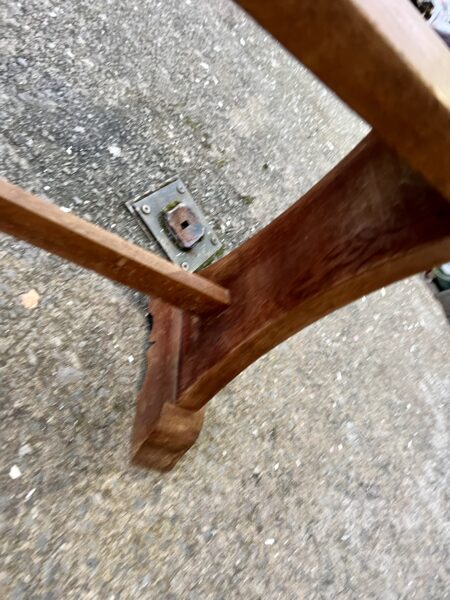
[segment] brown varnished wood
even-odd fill
[[[181,308],[199,314],[222,311],[229,303],[229,292],[220,286],[209,281],[198,275],[188,272],[150,252],[73,215],[62,212],[58,207],[35,196],[19,187],[0,179],[0,230],[24,240],[100,274],[144,293],[155,295]]]
[[[445,261],[450,257],[450,205],[419,176],[415,174],[388,148],[371,134],[332,171],[298,202],[245,244],[207,269],[203,275],[230,289],[234,302],[218,317],[187,319],[183,346],[178,399],[179,405],[192,409],[198,409],[239,372],[260,356],[292,334],[335,309],[387,284]]]
[[[138,465],[163,471],[169,470],[195,441],[200,431],[203,421],[203,411],[191,412],[175,405],[178,386],[179,357],[181,341],[183,311],[157,299],[150,302],[150,308],[157,316],[150,337],[151,345],[148,351],[148,366],[142,388],[138,396],[132,436],[132,462]]]
[[[201,408],[227,383],[256,359],[293,334],[336,309],[378,288],[447,260],[450,256],[450,205],[419,176],[415,174],[388,148],[371,134],[326,177],[282,215],[242,246],[204,271],[206,277],[230,289],[233,303],[221,314],[205,318],[184,314],[180,325],[180,310],[176,315],[181,344],[174,352],[179,358],[175,400],[172,386],[169,396],[152,383],[154,375],[148,377],[140,394],[149,405],[167,402],[202,418]],[[154,465],[167,459],[171,467],[195,437],[180,441],[176,458],[171,446],[178,440],[157,437]],[[161,362],[167,360],[165,341],[149,350],[149,373],[159,372]],[[152,309],[156,325],[167,321],[167,307],[162,303]],[[151,464],[153,436],[150,430],[147,442],[146,461]]]
[[[450,51],[408,0],[237,0],[239,4],[363,118],[374,127],[378,135],[392,147],[415,169],[423,174],[431,184],[450,200]]]
[[[160,297],[150,305],[155,321],[147,373],[138,398],[132,445],[132,460],[137,464],[164,471],[171,469],[197,438],[203,422],[204,406],[212,396],[257,358],[294,333],[336,309],[380,287],[450,259],[450,123],[450,53],[406,0],[242,0],[238,2],[338,95],[372,125],[383,143],[371,133],[342,163],[292,207],[252,239],[204,271],[201,277],[188,273],[150,253],[55,207],[8,183],[0,181],[0,229],[137,290]],[[407,164],[423,175],[415,174]],[[402,160],[386,144],[397,151]]]

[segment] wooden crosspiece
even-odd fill
[[[151,253],[74,216],[62,213],[58,208],[6,182],[0,182],[0,229],[156,298],[149,303],[154,320],[146,377],[138,398],[132,441],[132,458],[135,463],[162,471],[170,469],[196,440],[202,426],[205,404],[227,383],[260,356],[291,335],[334,310],[385,285],[444,262],[450,259],[450,52],[407,0],[397,0],[394,12],[390,0],[240,0],[245,9],[375,129],[342,162],[300,200],[250,240],[197,275],[188,273]]]
[[[3,231],[33,244],[141,292],[156,295],[178,307],[199,314],[221,310],[229,304],[229,295],[228,291],[198,275],[188,273],[170,262],[86,221],[71,214],[63,213],[57,206],[36,197],[26,191],[0,179],[0,201],[1,213],[0,226]]]

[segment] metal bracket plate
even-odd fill
[[[125,203],[129,211],[136,216],[147,235],[151,233],[164,251],[171,260],[186,270],[195,271],[212,261],[215,256],[221,253],[222,245],[210,226],[201,210],[195,202],[184,183],[179,177],[166,183],[161,187],[153,192],[149,192]],[[180,227],[170,226],[171,220],[170,215],[177,211],[187,216],[188,222],[190,215],[192,223],[187,223],[184,216]],[[186,242],[185,236],[192,227],[194,243]],[[202,235],[195,235],[195,231],[201,231]],[[192,247],[186,248],[189,243]],[[179,237],[176,236],[179,229]],[[181,231],[182,227],[186,231]]]

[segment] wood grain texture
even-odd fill
[[[179,358],[181,339],[183,311],[158,299],[150,301],[150,310],[157,315],[150,337],[151,344],[147,353],[148,363],[147,370],[143,384],[138,396],[132,436],[132,462],[137,465],[162,471],[169,470],[196,440],[203,422],[203,411],[194,412],[175,406],[178,383]]]
[[[167,333],[171,317],[163,301],[151,306],[155,324],[161,330],[162,342],[149,350],[149,374],[143,388],[147,404],[163,408],[157,427],[153,416],[146,434],[145,459],[140,463],[161,470],[170,469],[197,437],[203,417],[203,406],[228,382],[259,357],[288,337],[334,310],[374,290],[417,272],[423,271],[450,258],[450,205],[418,175],[371,133],[351,154],[293,206],[246,243],[204,271],[206,277],[231,289],[232,304],[217,316],[199,317],[177,311],[173,316],[177,334],[172,350],[165,345],[171,336]],[[158,373],[175,357],[177,373],[167,391],[159,385]],[[179,428],[166,425],[179,419],[182,423]],[[170,411],[185,410],[179,415]],[[162,422],[163,433],[157,429]]]
[[[450,51],[408,0],[237,0],[239,4],[292,53],[374,128],[379,135],[446,197],[450,201]]]
[[[339,165],[292,207],[245,244],[207,269],[204,275],[217,283],[230,288],[233,300],[229,308],[218,316],[205,318],[191,317],[184,319],[178,395],[177,402],[182,407],[197,410],[243,369],[287,337],[332,311],[374,290],[417,272],[423,271],[450,258],[450,205],[419,176],[414,174],[396,155],[371,134]]]
[[[57,207],[4,180],[0,180],[0,230],[31,243],[120,283],[144,293],[154,295],[185,310],[199,314],[205,314],[222,310],[229,304],[229,291],[195,274],[186,272],[177,266],[119,237],[73,215],[64,213]]]

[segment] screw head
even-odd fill
[[[180,182],[177,186],[177,191],[181,194],[183,194],[186,190],[185,186],[181,183]]]
[[[183,270],[187,271],[189,268],[189,264],[187,262],[183,262],[182,264],[181,262],[181,266]]]
[[[213,245],[217,245],[218,244],[218,240],[213,234],[210,238],[210,240]]]
[[[144,214],[149,214],[151,212],[151,208],[147,204],[143,204],[141,208],[142,212],[146,213]]]

